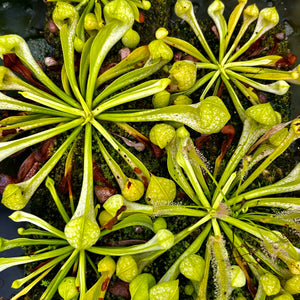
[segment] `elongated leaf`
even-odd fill
[[[122,170],[122,169],[119,165],[112,157],[106,149],[101,141],[98,136],[99,135],[95,135],[96,140],[98,144],[100,151],[102,155],[110,169],[113,174],[119,185],[121,190],[123,190],[127,180],[127,177]]]
[[[86,94],[86,87],[87,79],[90,63],[90,50],[94,40],[94,37],[90,37],[86,42],[85,44],[81,55],[79,73],[79,83],[81,94],[82,94],[84,98]]]
[[[199,50],[189,43],[183,40],[178,38],[172,37],[167,36],[167,37],[162,38],[163,41],[173,47],[175,47],[180,50],[198,59],[199,61],[204,62],[209,62],[202,54]]]
[[[34,101],[48,107],[54,107],[56,110],[69,113],[70,115],[79,116],[84,116],[84,114],[81,110],[71,107],[46,99],[34,93],[30,92],[20,92],[21,95],[26,98]]]
[[[255,4],[251,5],[250,5],[244,10],[243,15],[243,22],[241,27],[230,49],[226,54],[222,62],[222,64],[224,64],[228,61],[234,61],[234,59],[229,58],[231,54],[235,51],[241,39],[247,30],[251,23],[252,23],[258,18],[259,14],[259,10]]]
[[[70,269],[74,263],[78,256],[78,250],[74,250],[74,248],[72,248],[73,252],[69,258],[63,265],[52,280],[43,294],[41,295],[40,300],[51,300],[56,292],[60,283],[66,276]]]
[[[109,69],[103,73],[97,78],[96,87],[97,88],[102,84],[107,81],[122,74],[126,73],[136,67],[139,63],[143,63],[144,62],[149,58],[150,54],[150,53],[147,46],[141,46],[132,52],[124,59],[115,66]]]
[[[0,92],[0,109],[5,110],[11,110],[20,111],[50,115],[59,116],[63,116],[72,118],[72,115],[71,115],[67,113],[58,111],[53,109],[47,108],[37,105],[28,103],[18,100],[16,100]]]
[[[175,139],[169,144],[169,146],[167,149],[168,157],[167,161],[168,169],[169,173],[174,181],[180,186],[189,197],[190,198],[196,203],[199,201],[196,197],[196,196],[192,188],[186,178],[183,172],[183,171],[179,165],[176,160],[176,156]]]
[[[65,239],[65,236],[63,232],[57,229],[51,225],[47,222],[40,218],[32,214],[25,212],[21,211],[17,211],[10,215],[10,218],[15,222],[29,222],[41,228],[50,232],[63,239]]]
[[[100,237],[102,237],[114,231],[116,231],[127,227],[136,226],[143,226],[148,228],[153,231],[153,227],[151,218],[148,216],[144,214],[132,214],[119,222],[113,226],[111,230],[109,230],[105,229],[101,231]]]
[[[208,8],[208,13],[211,18],[212,18],[217,28],[218,32],[220,45],[219,54],[219,61],[223,61],[222,60],[224,56],[226,47],[226,43],[225,39],[227,34],[227,24],[225,19],[223,15],[224,8],[224,4],[219,0],[215,0]]]
[[[19,139],[19,140],[1,143],[0,150],[0,160],[2,160],[15,153],[20,150],[33,145],[50,138],[61,133],[73,128],[81,124],[82,120],[81,119],[77,119],[77,120],[72,121],[51,129],[49,129],[33,135]]]
[[[94,5],[100,6],[100,10],[101,8],[100,4],[95,1],[88,1],[88,3],[84,10],[80,16],[80,17],[76,26],[76,35],[81,41],[85,42],[85,38],[84,21],[86,16],[92,9]],[[83,2],[87,2],[87,1],[80,1]]]
[[[93,110],[93,115],[96,116],[104,111],[116,106],[133,101],[152,95],[161,91],[165,89],[169,84],[170,80],[166,78],[158,80],[152,80],[142,83],[119,94],[104,102],[99,104],[98,107]]]
[[[121,76],[115,80],[97,96],[94,100],[93,105],[94,107],[107,97],[114,93],[122,88],[139,81],[146,78],[160,69],[167,61],[158,59],[152,64],[143,67],[132,71]]]
[[[127,2],[122,0],[117,3],[118,7],[114,7],[116,3],[111,2],[111,5],[106,5],[104,12],[107,23],[99,32],[95,38],[92,45],[90,53],[90,60],[94,62],[91,66],[87,85],[87,89],[86,100],[89,107],[91,107],[93,98],[93,94],[95,89],[97,77],[102,63],[110,49],[119,41],[128,29],[132,26],[134,21],[132,9]]]
[[[270,84],[263,84],[250,79],[243,75],[234,72],[229,70],[227,70],[228,75],[232,78],[235,78],[250,85],[251,86],[259,90],[265,91],[266,92],[281,95],[285,94],[289,89],[289,84],[283,80],[276,81]]]
[[[82,189],[77,207],[70,221],[66,224],[65,231],[66,237],[69,243],[75,248],[80,250],[88,248],[94,244],[95,244],[99,237],[100,233],[100,229],[96,221],[94,206],[93,189],[93,177],[92,154],[92,130],[91,125],[89,122],[85,127],[84,159],[84,164]]]
[[[255,170],[247,179],[241,186],[241,191],[242,191],[252,182],[256,179],[263,170],[269,166],[272,161],[273,161],[285,151],[290,145],[294,140],[300,137],[300,120],[298,119],[297,119],[292,122],[291,127],[283,142],[279,145],[276,148],[264,161],[260,166],[255,169]],[[297,170],[296,168],[293,170]]]
[[[75,30],[74,26],[76,26],[76,24],[73,25],[72,29],[69,28],[67,24],[65,24],[61,27],[60,32],[60,37],[63,51],[64,59],[64,63],[69,82],[75,96],[80,103],[85,112],[89,111],[84,99],[83,98],[80,92],[77,82],[75,74],[74,53],[74,47],[73,40],[75,36]]]
[[[266,269],[264,269],[250,253],[247,247],[245,247],[243,239],[238,235],[231,230],[231,229],[225,222],[221,221],[220,225],[225,233],[230,242],[233,243],[238,252],[243,259],[247,264],[251,270],[255,277],[257,279],[265,273],[266,273]]]
[[[34,280],[23,289],[16,295],[11,298],[11,300],[15,300],[20,298],[22,296],[26,296],[31,289],[40,281],[55,267],[52,267],[42,273],[41,275]]]
[[[209,239],[208,246],[210,250],[211,254],[211,261],[213,266],[215,277],[216,291],[217,299],[224,300],[229,299],[232,291],[231,283],[230,268],[230,263],[227,251],[225,247],[224,240],[219,236],[212,237],[212,235]]]
[[[9,69],[5,67],[1,66],[0,69],[1,78],[0,83],[0,89],[3,90],[13,90],[27,92],[31,92],[37,95],[46,100],[50,100],[53,103],[57,103],[66,107],[72,108],[71,107],[71,106],[55,96],[52,95],[26,82],[21,79],[17,76]]]
[[[248,208],[260,206],[263,207],[276,207],[286,209],[293,211],[294,210],[296,211],[300,209],[300,198],[287,197],[285,198],[280,197],[278,198],[273,197],[271,198],[261,198],[247,201],[243,204],[242,209],[245,213],[246,212]]]
[[[139,159],[123,146],[107,132],[107,130],[98,122],[94,120],[90,122],[93,124],[93,125],[104,137],[113,147],[129,165],[135,173],[141,180],[143,182],[146,184],[150,179],[150,173],[145,166]]]
[[[30,245],[65,245],[68,243],[66,242],[67,241],[55,239],[57,240],[51,239],[37,239],[19,238],[11,240],[0,238],[0,251],[4,251],[10,249],[18,247],[22,247]]]
[[[73,252],[73,248],[71,246],[67,246],[62,248],[54,250],[49,251],[44,253],[27,256],[15,257],[5,258],[7,257],[1,257],[0,260],[0,270],[1,272],[6,269],[15,266],[33,262],[42,260],[47,259],[48,259],[62,255]]]
[[[0,137],[5,136],[6,132],[17,133],[22,132],[41,127],[54,124],[63,122],[70,121],[70,119],[63,117],[51,117],[45,118],[41,117],[36,120],[36,118],[30,119],[29,121],[21,122],[11,125],[7,125],[0,128]]]
[[[198,252],[209,233],[211,228],[211,223],[208,223],[198,236],[193,242],[184,252],[172,265],[160,280],[159,282],[164,282],[176,279],[180,273],[179,266],[183,259],[192,254],[194,254]]]
[[[199,132],[207,134],[217,132],[221,130],[230,118],[230,116],[225,106],[221,100],[214,96],[205,99],[196,105],[175,105],[157,109],[147,110],[132,113],[128,112],[120,114],[116,113],[103,113],[97,116],[97,119],[117,122],[164,121],[174,121],[182,123]]]
[[[56,86],[42,70],[38,64],[32,56],[29,48],[24,39],[17,35],[8,35],[0,37],[0,55],[11,53],[15,53],[19,57],[23,64],[27,66],[40,81],[64,101],[76,107],[80,107],[78,103],[73,99]]]
[[[291,218],[281,218],[280,214],[277,215],[273,214],[264,214],[260,215],[250,214],[246,214],[247,219],[257,221],[268,224],[273,224],[286,227],[291,228],[297,231],[298,232],[300,232],[300,224],[295,221],[297,219],[300,217],[300,211],[293,213],[293,217],[295,220],[293,220],[291,214],[289,217]]]
[[[34,271],[30,273],[30,274],[23,278],[15,280],[12,284],[12,287],[16,289],[22,287],[25,283],[39,274],[47,270],[47,269],[50,270],[61,261],[66,258],[69,254],[68,252],[67,254],[61,255],[51,260]]]
[[[66,140],[52,156],[35,175],[26,181],[14,184],[8,184],[3,192],[2,203],[8,207],[15,210],[19,210],[24,208],[36,190],[60,159],[64,153],[79,133],[82,127],[79,127],[72,132],[72,133]]]
[[[235,29],[240,17],[247,2],[247,0],[238,0],[239,4],[235,7],[230,16],[228,22],[228,31],[226,36],[226,40],[225,45],[226,43],[225,49],[227,47],[231,37]]]
[[[251,67],[263,66],[276,67],[276,63],[280,60],[282,59],[282,57],[277,55],[269,55],[261,57],[260,57],[248,60],[238,61],[225,64],[227,68],[237,68],[242,67],[241,72],[245,72],[246,69],[243,68],[249,67],[250,71],[252,68]],[[261,69],[263,72],[263,70],[267,72],[269,71],[282,72],[289,72],[287,71],[276,70],[268,69]],[[257,70],[256,68],[252,69],[258,71]]]
[[[176,3],[175,8],[175,12],[177,16],[184,20],[190,25],[200,42],[206,52],[211,60],[215,63],[217,63],[217,61],[206,40],[194,14],[193,5],[191,1],[189,0],[178,0]]]
[[[275,7],[268,7],[261,10],[258,17],[257,23],[252,35],[248,41],[235,53],[234,53],[227,62],[231,62],[235,60],[242,54],[257,40],[266,32],[272,28],[276,26],[279,21],[279,17],[277,11]],[[251,20],[251,16],[250,19],[248,20]]]

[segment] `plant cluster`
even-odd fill
[[[186,0],[177,0],[175,7],[175,13],[192,27],[208,58],[188,42],[169,36],[165,28],[158,29],[155,40],[145,46],[137,47],[140,35],[132,29],[134,21],[141,22],[139,9],[150,9],[150,2],[141,0],[117,0],[107,1],[83,0],[74,5],[58,0],[53,13],[53,20],[58,27],[64,62],[61,72],[61,89],[48,77],[33,58],[25,41],[17,35],[0,36],[0,54],[5,58],[15,53],[28,76],[23,80],[6,67],[0,67],[0,87],[2,91],[18,91],[19,95],[0,93],[0,109],[18,112],[2,120],[0,151],[1,161],[22,150],[60,135],[60,144],[44,160],[41,168],[32,169],[17,181],[10,180],[3,191],[2,204],[15,211],[10,217],[15,222],[27,222],[35,226],[28,228],[19,228],[18,233],[23,237],[11,240],[1,238],[0,251],[16,247],[36,246],[41,248],[32,254],[20,257],[0,258],[0,271],[13,266],[44,261],[26,277],[13,281],[13,288],[26,287],[11,299],[17,299],[26,294],[49,274],[55,274],[39,299],[53,299],[57,292],[64,299],[104,299],[110,280],[115,276],[127,283],[131,299],[179,299],[179,279],[186,277],[185,295],[193,299],[209,299],[209,279],[213,278],[216,299],[228,299],[233,295],[242,300],[242,287],[247,285],[253,299],[294,299],[292,295],[299,293],[300,271],[300,250],[282,233],[271,226],[284,227],[299,232],[299,199],[284,194],[300,190],[300,168],[299,164],[285,177],[272,184],[252,187],[261,173],[300,136],[300,119],[281,124],[281,115],[268,103],[260,104],[253,88],[280,95],[288,91],[288,82],[299,83],[299,67],[291,71],[277,69],[281,56],[271,55],[249,60],[243,59],[242,54],[267,31],[279,23],[276,8],[267,8],[259,12],[254,4],[244,9],[247,1],[241,0],[232,13],[227,24],[223,16],[224,4],[218,0],[213,1],[208,11],[216,26],[220,43],[218,58],[213,54],[194,15],[192,3]],[[225,154],[224,149],[216,161],[213,173],[195,146],[187,127],[203,135],[221,132],[231,116],[224,103],[217,95],[222,81],[226,87],[243,124],[243,131],[236,147],[221,173],[220,163]],[[137,136],[142,137],[127,122],[158,122],[151,130],[147,141],[166,151],[168,172],[172,179],[156,176],[131,152],[113,137],[107,124],[114,124]],[[57,228],[34,214],[23,211],[35,192],[44,181],[65,224],[64,228]],[[152,238],[143,243],[129,246],[102,246],[101,241],[109,234],[133,226],[147,227],[152,233]],[[159,280],[143,270],[158,258],[187,237],[195,238]],[[94,202],[95,177],[93,170],[95,154],[102,156],[119,186],[118,193],[102,186],[101,205]],[[70,213],[61,201],[54,180],[48,175],[66,155],[64,179],[68,182]],[[78,201],[72,196],[72,162],[76,145],[81,143],[83,149],[82,182]],[[100,72],[111,50],[119,41],[133,50],[127,57],[104,72]],[[175,233],[168,230],[168,217],[183,216],[189,219],[188,225]],[[111,147],[128,164],[136,178],[128,177],[110,152]],[[128,104],[143,100],[152,95],[153,109],[130,108]],[[173,54],[171,47],[177,48],[193,58],[177,61],[169,68]],[[251,23],[258,19],[252,37],[240,47],[241,39]],[[242,105],[232,83],[254,104],[246,109]],[[97,275],[97,281],[90,287],[85,272],[91,267]],[[193,101],[188,96],[207,83],[198,103]],[[148,79],[162,68],[168,68],[169,78]],[[176,202],[177,185],[189,200],[186,204]],[[227,49],[242,14],[243,22],[229,50]],[[256,79],[277,81],[271,84],[259,83]],[[76,68],[75,53],[80,54],[80,65]],[[199,79],[198,70],[211,70]],[[213,85],[214,89],[212,96],[206,97]]]
[[[201,49],[196,48],[188,42],[177,38],[168,36],[168,31],[164,28],[158,29],[156,33],[157,38],[195,58],[197,62],[193,65],[195,70],[209,70],[206,74],[183,89],[175,85],[174,90],[180,90],[173,97],[184,94],[188,96],[204,85],[205,87],[200,96],[200,100],[204,99],[212,88],[213,94],[217,95],[221,85],[225,85],[236,109],[242,121],[245,119],[245,110],[236,92],[237,88],[253,105],[260,103],[257,91],[259,90],[278,95],[283,95],[288,91],[289,87],[288,82],[299,84],[299,66],[292,71],[280,70],[279,68],[284,59],[277,55],[268,55],[256,58],[252,58],[253,55],[247,55],[247,50],[263,36],[268,31],[277,25],[279,21],[279,17],[275,7],[265,8],[260,11],[255,4],[246,7],[247,1],[240,1],[231,14],[227,23],[223,15],[225,5],[220,1],[213,1],[208,9],[208,13],[215,24],[219,40],[218,55],[213,53],[210,46],[206,40],[194,13],[192,1],[187,0],[176,1],[175,12],[178,17],[187,22],[194,32],[201,45]],[[250,26],[256,20],[256,25],[250,38],[240,46],[240,42]],[[242,23],[231,45],[230,43],[238,23],[242,16]],[[255,80],[274,81],[269,85]],[[178,65],[184,62],[177,62]]]

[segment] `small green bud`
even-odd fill
[[[176,131],[176,136],[179,138],[184,139],[189,137],[190,135],[189,131],[183,126],[179,127]]]
[[[17,184],[8,184],[5,188],[2,197],[2,204],[6,206],[8,208],[14,210],[20,210],[24,208],[27,204],[29,200],[24,197],[22,188]]]
[[[23,49],[21,49],[27,46],[27,45],[24,39],[21,37],[17,35],[2,35],[4,36],[0,36],[0,53],[1,59],[4,54],[14,53],[18,53],[22,52]]]
[[[104,210],[100,212],[98,219],[101,226],[103,226],[110,220],[114,217],[115,216],[113,216],[108,212],[105,210]]]
[[[140,199],[143,196],[144,192],[144,185],[140,180],[129,178],[128,177],[124,187],[122,191],[122,194],[125,199],[129,201],[136,201]]]
[[[84,41],[83,41],[76,36],[75,35],[74,43],[74,47],[77,52],[80,53],[82,52],[84,45]]]
[[[152,205],[153,206],[157,206],[168,205],[175,199],[176,195],[176,187],[175,183],[171,180],[166,178],[154,176],[152,173],[150,180],[146,193],[145,200],[146,198],[147,203]]]
[[[275,7],[269,7],[265,8],[260,11],[256,26],[254,32],[259,32],[262,28],[264,33],[265,32],[274,27],[278,24],[279,20],[279,16],[277,11]]]
[[[3,251],[4,249],[5,242],[6,240],[4,238],[0,237],[0,251]]]
[[[171,79],[171,82],[169,90],[174,92],[179,91],[184,91],[190,88],[195,84],[197,75],[197,68],[195,64],[191,61],[188,61],[184,60],[182,61],[176,61],[171,68],[169,72],[170,74],[169,78]]]
[[[184,290],[185,294],[189,296],[191,296],[194,292],[194,288],[192,284],[187,284],[186,286],[185,284]]]
[[[146,273],[145,273],[137,275],[129,284],[129,289],[131,297],[131,300],[142,300],[149,299],[149,289],[153,287],[156,283],[155,279],[152,274]]]
[[[191,254],[184,258],[181,262],[179,266],[179,269],[182,274],[188,279],[200,282],[202,279],[204,275],[205,264],[205,260],[200,256],[196,254]]]
[[[116,276],[120,278],[122,280],[126,282],[131,282],[138,274],[138,267],[136,262],[134,259],[131,255],[124,255],[126,256],[122,256],[118,259],[116,269]]]
[[[161,229],[156,233],[158,242],[161,247],[166,250],[172,247],[174,243],[174,236],[171,231],[170,231],[166,229]]]
[[[294,297],[289,293],[286,293],[282,294],[272,299],[275,300],[294,300]]]
[[[79,19],[79,15],[76,9],[73,5],[70,4],[65,2],[59,1],[56,5],[52,15],[54,23],[56,24],[59,29],[65,24],[67,23],[69,25]]]
[[[100,28],[99,24],[98,23],[97,19],[94,13],[89,13],[85,16],[84,23],[84,28],[88,31],[99,30]]]
[[[122,42],[124,46],[129,48],[131,49],[136,48],[140,41],[140,37],[139,33],[134,30],[131,27],[124,35],[122,38]]]
[[[165,107],[169,105],[170,97],[170,93],[168,91],[164,90],[155,94],[154,95],[152,99],[152,103],[154,107],[154,108],[158,108]]]
[[[59,295],[65,300],[68,300],[77,299],[78,294],[79,296],[79,291],[77,290],[76,283],[76,278],[74,277],[65,277],[59,285],[58,288]]]
[[[162,39],[168,36],[168,32],[166,28],[160,27],[162,28],[157,29],[156,33],[155,34],[156,39]]]
[[[243,287],[246,283],[246,277],[244,273],[240,267],[236,265],[232,265],[231,268],[231,286],[235,288],[239,287]]]
[[[219,97],[215,96],[210,96],[201,101],[198,107],[202,130],[201,133],[206,134],[216,133],[220,131],[225,125],[230,118],[231,117],[224,103]]]
[[[299,294],[300,292],[300,275],[298,274],[299,275],[294,275],[294,276],[287,280],[284,286],[285,291],[286,291],[293,295],[295,294]]]
[[[291,72],[292,72],[291,74],[292,78],[287,80],[288,82],[299,85],[300,83],[300,64],[296,66]]]
[[[71,246],[80,250],[89,248],[97,242],[100,235],[100,229],[96,221],[94,222],[86,216],[82,215],[82,216],[72,219],[66,225],[64,230],[67,240]]]
[[[142,5],[144,10],[149,10],[151,7],[151,2],[146,0],[142,0]]]
[[[114,1],[110,1],[104,6],[103,13],[106,23],[109,23],[116,20],[129,25],[131,28],[134,22],[134,13],[132,8],[130,4],[125,0],[112,0]]]
[[[25,228],[21,227],[20,226],[17,230],[17,231],[19,235],[23,235],[24,231],[25,233]]]
[[[276,125],[278,122],[278,117],[276,113],[273,109],[270,103],[262,103],[264,104],[259,104],[251,106],[251,107],[246,110],[246,115],[250,117],[256,121],[257,122],[263,125],[272,126]]]
[[[179,95],[174,101],[174,105],[187,105],[192,104],[193,100],[192,102],[192,99],[185,95]]]
[[[291,125],[291,128],[293,128],[295,134],[299,135],[300,133],[300,119],[298,118],[294,120]]]
[[[254,5],[250,5],[245,8],[243,12],[243,18],[244,22],[249,19],[250,20],[254,19],[254,20],[258,18],[259,14],[259,10],[256,5],[257,4],[252,4]]]
[[[162,59],[169,61],[173,58],[173,52],[169,46],[162,41],[160,40],[154,40],[149,43],[148,48],[150,52],[150,54],[153,60],[161,58]]]
[[[296,275],[300,274],[300,261],[298,260],[291,259],[291,261],[287,262],[286,260],[287,267],[288,265],[290,272],[291,270],[291,273]]]
[[[183,20],[185,16],[190,14],[193,10],[193,5],[191,1],[187,0],[177,0],[176,4],[175,5],[175,13],[179,18],[183,18]]]
[[[162,149],[166,147],[173,138],[175,135],[175,130],[171,125],[163,123],[159,124],[156,124],[150,131],[149,137],[151,142],[158,146]]]
[[[219,0],[215,0],[208,8],[208,13],[210,17],[217,16],[215,15],[223,14],[224,8],[224,3]]]
[[[286,128],[284,128],[278,131],[269,138],[269,142],[273,145],[277,147],[277,146],[281,145],[284,141],[288,133],[288,129]]]
[[[170,280],[172,281],[168,281],[160,283],[152,287],[149,292],[149,299],[152,300],[166,300],[164,299],[173,300],[178,300],[179,298],[179,280]]]
[[[278,81],[272,83],[268,85],[271,92],[278,95],[283,95],[287,93],[290,87],[290,86],[286,81],[282,80],[278,80]]]
[[[156,219],[155,219],[153,223],[153,232],[156,233],[160,230],[162,229],[166,229],[167,227],[167,223],[165,219],[161,217],[160,217]]]
[[[110,272],[108,273],[113,274],[115,272],[116,266],[115,261],[109,256],[105,256],[104,258],[99,261],[98,266],[98,272],[102,273],[105,272]]]
[[[107,212],[113,216],[115,216],[118,210],[124,205],[123,196],[119,194],[117,194],[108,198],[103,205],[103,207]]]
[[[274,295],[278,294],[281,288],[280,282],[278,278],[274,275],[268,272],[261,276],[259,280],[263,288],[263,289],[268,296]]]

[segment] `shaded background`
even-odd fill
[[[36,59],[43,61],[44,57],[49,55],[52,51],[43,37],[43,32],[45,24],[46,12],[46,6],[43,0],[12,0],[6,1],[0,0],[0,35],[15,33],[20,35],[26,39]],[[292,54],[298,55],[298,64],[300,60],[300,0],[277,0],[273,1],[261,0],[255,1],[249,0],[248,4],[256,3],[259,8],[275,6],[280,14],[280,22],[284,25]],[[24,276],[22,267],[14,267],[0,273],[0,297],[9,298],[17,290],[12,290],[10,286],[13,280]],[[12,212],[0,204],[0,236],[4,238],[17,238],[17,228],[25,225],[12,222],[8,217]],[[300,114],[300,86],[291,86],[292,93],[291,118],[293,118]],[[203,18],[208,18],[207,11],[207,7],[213,1],[207,0],[193,1],[197,15]],[[226,18],[231,11],[231,8],[237,4],[237,0],[222,0],[226,6],[225,11]],[[3,256],[19,256],[23,249],[13,249],[0,254]],[[299,156],[294,158],[299,161]],[[300,151],[298,142],[298,148]]]

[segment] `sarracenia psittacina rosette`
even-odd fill
[[[169,36],[167,29],[163,28],[158,29],[156,33],[156,38],[163,41],[167,44],[178,49],[183,52],[194,57],[198,61],[193,63],[198,70],[207,70],[206,74],[197,79],[190,87],[178,89],[178,92],[172,95],[174,99],[179,95],[190,95],[203,86],[203,90],[199,100],[204,99],[208,94],[217,95],[220,88],[221,82],[223,82],[242,121],[245,121],[245,109],[241,102],[234,86],[253,104],[259,104],[259,98],[255,90],[262,91],[278,95],[283,95],[289,90],[289,83],[300,84],[299,78],[299,67],[289,71],[279,69],[282,57],[277,55],[267,55],[257,58],[251,58],[244,57],[246,51],[268,31],[277,25],[279,21],[279,17],[275,7],[271,7],[265,8],[260,11],[255,4],[245,7],[248,0],[241,0],[232,12],[227,22],[223,14],[225,6],[223,2],[219,0],[213,1],[208,8],[208,13],[215,24],[217,31],[219,43],[218,53],[214,53],[207,41],[194,14],[193,5],[190,0],[177,0],[175,7],[175,12],[177,16],[189,24],[204,49],[200,51],[187,41],[174,37]],[[250,38],[242,45],[241,40],[250,25],[256,21],[256,25]],[[236,37],[233,34],[241,17],[242,22]],[[271,83],[259,82],[260,79],[264,81],[274,81]],[[179,62],[184,64],[184,60]],[[170,72],[172,78],[172,68]],[[174,66],[179,63],[175,62]],[[192,74],[188,75],[192,78]]]
[[[28,290],[58,263],[66,258],[65,265],[46,290],[41,299],[50,299],[69,270],[73,265],[78,266],[76,284],[80,292],[80,299],[84,299],[86,291],[85,277],[87,250],[92,248],[94,252],[110,255],[109,251],[94,246],[101,236],[100,225],[96,217],[93,187],[93,152],[99,145],[101,154],[109,160],[103,145],[108,142],[125,160],[136,174],[137,179],[129,178],[119,172],[114,163],[108,164],[116,178],[121,174],[121,178],[118,182],[126,204],[130,206],[131,201],[137,201],[145,195],[152,201],[164,201],[168,204],[175,197],[176,189],[174,181],[152,175],[139,160],[111,136],[104,126],[102,120],[114,122],[118,116],[118,122],[134,121],[140,122],[139,118],[134,119],[133,112],[124,110],[113,116],[108,116],[116,107],[154,95],[165,90],[170,82],[168,78],[145,80],[171,60],[174,54],[169,46],[158,40],[136,49],[125,59],[103,74],[98,74],[111,49],[131,30],[135,20],[139,22],[139,9],[149,9],[151,4],[147,1],[115,0],[107,2],[103,5],[93,0],[79,2],[77,6],[58,0],[53,12],[53,20],[59,29],[64,64],[61,73],[61,88],[54,83],[40,67],[33,57],[27,44],[21,37],[13,34],[0,37],[0,56],[15,54],[21,62],[45,88],[41,89],[21,79],[6,67],[0,67],[0,91],[19,91],[18,101],[8,94],[0,93],[0,108],[24,113],[1,121],[0,161],[18,152],[53,137],[60,136],[62,142],[32,178],[21,182],[8,184],[3,192],[2,203],[12,210],[20,210],[25,207],[35,192],[67,151],[73,152],[76,141],[82,139],[84,152],[82,184],[77,206],[72,209],[73,215],[69,216],[61,204],[49,179],[47,183],[66,224],[63,232],[54,228],[31,215],[25,215],[21,212],[11,216],[15,221],[26,220],[49,231],[61,240],[52,244],[67,245],[60,250],[31,258],[3,261],[3,268],[32,261],[57,257],[54,263],[35,273],[39,274]],[[167,120],[176,115],[178,121],[197,130],[207,130],[206,118],[208,105],[212,105],[210,100],[196,106],[184,105],[169,112],[165,112],[163,118],[157,109],[147,110],[147,118],[143,121]],[[170,248],[172,244],[173,234],[164,229],[156,233],[152,240],[141,247],[130,249],[129,254]],[[221,130],[231,116],[225,107],[216,99],[216,109],[212,111],[211,119],[215,119],[214,132]],[[160,190],[166,192],[166,184],[173,192],[164,200],[159,197]],[[74,55],[77,51],[81,53],[80,66],[76,68]],[[145,194],[148,183],[151,189]],[[132,204],[131,210],[134,211],[136,205]],[[118,249],[115,255],[122,255]],[[28,246],[32,241],[24,241]],[[218,112],[223,115],[219,119]],[[149,211],[154,209],[149,205]]]

